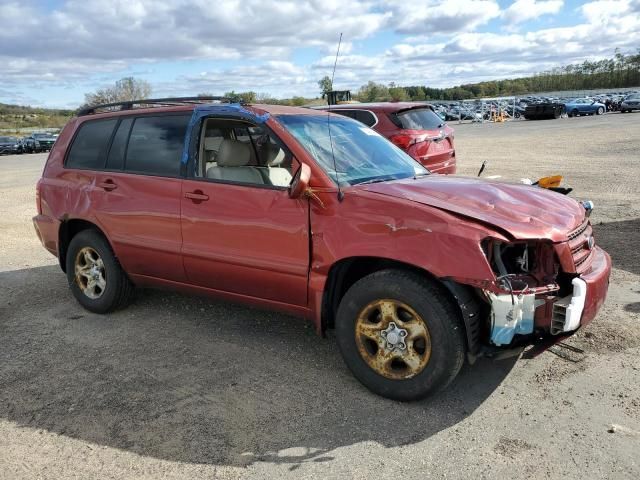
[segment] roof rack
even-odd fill
[[[144,99],[96,105],[79,109],[78,116],[82,116],[92,114],[101,113],[97,110],[114,111],[132,110],[136,108],[143,108],[147,106],[171,106],[218,102],[221,103],[231,103],[231,99],[227,97],[215,96],[199,96],[197,97],[176,97],[153,99]]]

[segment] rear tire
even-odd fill
[[[465,347],[464,330],[457,308],[444,289],[435,283],[416,273],[399,270],[383,270],[360,279],[345,294],[338,309],[336,321],[337,342],[344,360],[350,370],[363,385],[376,394],[395,400],[406,401],[418,400],[432,394],[445,387],[456,377],[464,362]]]
[[[134,287],[119,263],[106,239],[98,231],[89,229],[80,232],[72,238],[66,253],[66,270],[68,282],[74,296],[83,307],[91,312],[103,314],[122,308],[129,303],[133,295]]]
[[[604,108],[602,107],[598,107],[597,111],[596,112],[597,115],[601,115],[604,114]]]

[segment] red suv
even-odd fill
[[[36,231],[45,248],[58,257],[72,292],[81,305],[92,312],[106,313],[127,305],[135,287],[168,287],[276,309],[311,319],[319,333],[334,327],[341,354],[356,377],[373,392],[395,399],[417,399],[450,383],[466,358],[518,352],[526,345],[559,340],[593,319],[606,296],[611,265],[609,256],[594,243],[587,208],[569,197],[535,187],[429,174],[425,168],[374,131],[349,118],[320,111],[271,105],[243,105],[166,99],[84,110],[65,126],[49,156],[37,190]]]
[[[456,161],[454,143],[454,130],[446,124],[442,118],[438,116],[430,105],[418,102],[388,102],[384,103],[363,103],[345,104],[317,108],[323,110],[330,110],[359,121],[378,132],[419,162],[433,173],[446,174],[456,173]]]

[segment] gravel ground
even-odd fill
[[[596,240],[612,254],[614,269],[609,299],[596,320],[568,342],[584,350],[582,354],[558,347],[534,359],[483,361],[465,369],[450,388],[431,400],[406,405],[374,396],[360,386],[343,365],[333,336],[318,339],[310,326],[294,318],[216,301],[157,291],[142,291],[129,309],[104,317],[86,312],[73,300],[55,260],[39,244],[30,221],[35,208],[34,185],[42,170],[45,155],[0,157],[0,477],[4,479],[209,478],[423,478],[632,479],[640,478],[640,256],[640,165],[640,114],[489,125],[455,125],[461,174],[475,174],[483,159],[490,162],[484,175],[503,175],[505,180],[561,173],[575,190],[573,197],[594,199]]]

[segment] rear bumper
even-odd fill
[[[454,149],[443,153],[439,153],[425,156],[416,159],[432,173],[443,174],[455,174],[457,170],[457,163]]]
[[[32,218],[36,232],[43,246],[51,253],[55,256],[58,256],[58,244],[60,221],[44,215],[38,215]]]

